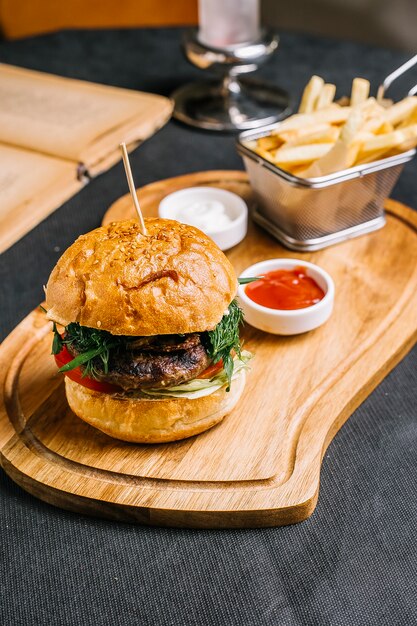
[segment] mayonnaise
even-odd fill
[[[172,210],[171,218],[183,223],[194,226],[205,232],[209,233],[215,231],[220,230],[230,225],[233,220],[227,215],[225,207],[222,202],[215,200],[199,200],[182,206]]]

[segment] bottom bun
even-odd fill
[[[243,391],[245,383],[246,373],[242,371],[238,378],[233,381],[230,392],[226,392],[225,387],[207,396],[195,399],[177,398],[150,399],[115,396],[91,390],[65,377],[66,393],[69,405],[76,415],[92,426],[117,439],[139,443],[160,443],[174,441],[196,435],[210,428],[221,421],[236,405]]]

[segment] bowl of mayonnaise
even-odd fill
[[[160,217],[166,219],[172,219],[196,227],[212,238],[217,245],[223,250],[230,249],[244,239],[247,233],[248,211],[246,203],[237,194],[218,188],[201,186],[183,189],[170,194],[161,201],[158,212]]]

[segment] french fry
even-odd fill
[[[387,154],[387,150],[383,150],[378,152],[368,154],[368,155],[364,156],[359,152],[353,166],[356,166],[366,164],[370,162],[376,161],[382,158]]]
[[[274,162],[285,170],[285,166],[292,166],[301,165],[322,157],[333,148],[334,143],[322,143],[320,144],[310,144],[293,147],[282,147],[277,150],[274,155]]]
[[[341,96],[335,103],[342,107],[349,106],[350,106],[350,98],[346,96]]]
[[[276,129],[271,133],[281,136],[283,132],[292,131],[296,131],[303,128],[307,126],[311,126],[314,122],[314,118],[310,115],[302,114],[295,114],[282,121]]]
[[[301,114],[310,113],[314,111],[316,103],[321,91],[324,84],[324,80],[320,76],[313,75],[304,90],[301,100],[298,112]]]
[[[415,133],[411,133],[408,137],[400,142],[401,136],[396,134],[396,141],[391,141],[386,137],[384,142],[381,142],[382,148],[378,150],[374,150],[366,151],[366,148],[359,151],[355,165],[360,165],[376,161],[380,159],[407,151],[417,146],[417,129]],[[397,133],[400,131],[394,131]]]
[[[352,110],[350,106],[341,107],[335,103],[333,103],[325,108],[315,112],[312,115],[314,123],[321,122],[319,123],[341,124],[345,123],[349,116]]]
[[[274,162],[274,160],[271,152],[268,151],[261,148],[256,148],[256,152],[258,155],[271,162]]]
[[[354,141],[356,136],[363,126],[364,122],[364,118],[363,111],[359,109],[354,109],[348,119],[346,123],[343,127],[340,136],[340,140],[343,144],[347,146],[351,145]]]
[[[384,108],[390,108],[394,103],[392,99],[386,98],[385,99],[384,92],[385,90],[383,85],[380,85],[377,92],[377,100],[380,105]]]
[[[417,147],[417,134],[399,144],[395,148],[389,149],[384,149],[366,154],[360,152],[356,161],[354,165],[360,165],[372,162],[378,161],[379,159],[386,158],[393,155],[402,153]]]
[[[397,103],[393,104],[390,108],[385,110],[386,121],[391,123],[393,126],[397,126],[401,122],[413,114],[417,105],[417,96],[410,96],[405,98]]]
[[[303,172],[305,169],[305,165],[301,166],[296,166],[294,167],[290,170],[293,175],[299,177],[303,177]]]
[[[285,131],[287,130],[283,130],[277,129],[273,130],[271,134],[275,136],[275,135],[284,143],[291,141],[295,139],[302,133],[307,131],[310,132],[312,126],[307,126],[309,127]]]
[[[369,140],[373,139],[375,136],[375,134],[371,132],[367,131],[364,131],[363,129],[359,132],[358,132],[355,138],[355,142],[359,144],[360,145]]]
[[[364,119],[370,119],[376,116],[380,116],[385,115],[384,109],[380,105],[374,97],[370,97],[356,105],[352,107],[360,111],[364,115]]]
[[[414,148],[417,146],[417,132],[415,135],[411,136],[406,140],[402,143],[397,146],[395,150],[396,154],[397,153],[405,152]]]
[[[306,177],[317,177],[329,174],[351,167],[356,160],[359,149],[359,143],[355,139],[359,132],[364,122],[364,115],[358,106],[352,112],[342,129],[339,138],[334,145],[331,150],[326,153],[308,168],[306,172],[304,173]]]
[[[309,132],[301,133],[293,139],[285,143],[285,148],[293,147],[301,145],[324,143],[334,143],[338,139],[340,132],[340,128],[328,125],[323,129],[317,130],[317,127],[308,127]]]
[[[417,123],[417,107],[415,107],[410,115],[403,120],[398,126],[398,128],[403,128],[411,125]]]
[[[322,124],[308,125],[303,128],[295,129],[294,130],[277,132],[277,135],[283,143],[287,143],[292,142],[296,140],[301,139],[306,136],[309,136],[312,132],[325,133],[330,129],[334,127],[327,123],[320,123]]]
[[[352,83],[352,88],[351,93],[350,104],[352,107],[357,105],[367,100],[369,96],[370,84],[368,80],[361,78],[355,78]]]
[[[349,116],[352,109],[349,107],[341,107],[335,104],[333,104],[328,107],[314,112],[310,114],[296,114],[284,120],[276,130],[274,134],[278,134],[282,135],[282,131],[298,130],[305,127],[323,123],[332,124],[341,124],[345,122]]]
[[[389,122],[385,121],[380,127],[377,131],[376,134],[382,134],[392,132],[394,129],[393,125]]]
[[[319,95],[316,103],[315,110],[319,110],[327,107],[332,104],[336,93],[336,85],[329,83],[325,83]]]
[[[313,76],[304,90],[299,112],[280,123],[270,134],[255,141],[250,147],[261,156],[285,170],[298,176],[311,178],[327,175],[350,167],[367,163],[417,147],[417,96],[410,96],[395,104],[385,99],[369,97],[370,82],[361,78],[353,80],[351,97],[334,102],[336,87],[331,84],[325,84],[319,76]]]
[[[366,141],[361,145],[360,152],[360,157],[362,158],[368,154],[374,152],[388,151],[396,148],[407,141],[417,136],[417,124],[406,127],[400,130],[396,130],[390,133],[374,136],[373,138]]]
[[[278,135],[270,135],[263,137],[259,138],[257,142],[257,147],[264,150],[273,150],[278,148],[283,142]]]
[[[386,109],[391,107],[394,103],[392,99],[384,98],[379,99],[377,98],[378,103],[380,104],[382,108]]]
[[[301,165],[290,165],[286,164],[284,168],[283,166],[281,169],[285,169],[285,171],[296,176],[300,176],[300,173],[304,170],[306,166],[305,164]],[[277,165],[276,162],[275,165]]]
[[[375,134],[378,133],[390,132],[394,130],[393,125],[387,122],[384,115],[377,115],[366,120],[362,128],[362,132],[367,132]]]

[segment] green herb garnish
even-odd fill
[[[64,344],[63,340],[57,329],[56,323],[54,321],[53,323],[53,330],[54,336],[52,346],[52,354],[56,355],[60,353]]]
[[[59,354],[64,346],[71,346],[80,354],[58,370],[64,373],[83,365],[83,376],[97,378],[100,374],[95,365],[95,359],[100,358],[103,364],[103,372],[108,374],[108,364],[111,350],[125,349],[131,341],[137,339],[136,337],[115,336],[106,331],[82,326],[78,323],[71,323],[66,327],[63,337],[59,334],[56,324],[53,323],[54,338],[52,345],[52,354]],[[228,383],[227,391],[229,391],[234,367],[232,350],[240,357],[241,351],[239,336],[239,328],[243,321],[243,313],[235,300],[229,305],[228,310],[214,330],[203,333],[207,351],[214,364],[222,360]]]
[[[103,364],[104,373],[108,373],[108,363],[111,349],[118,347],[121,345],[125,346],[128,341],[125,337],[112,336],[109,332],[82,326],[78,323],[70,323],[65,329],[65,333],[63,337],[59,334],[55,322],[53,326],[54,337],[52,345],[52,354],[59,354],[64,346],[72,346],[80,354],[58,370],[61,372],[67,372],[81,365],[85,366],[83,370],[83,376],[88,376],[93,378],[97,378],[98,373],[94,363],[94,358],[99,357]]]
[[[60,353],[64,344],[63,340],[57,329],[56,323],[54,321],[53,324],[53,329],[54,335],[51,354],[55,355]],[[39,307],[43,313],[47,314],[47,310],[41,305],[39,305]]]
[[[222,359],[223,363],[223,367],[226,373],[228,381],[227,391],[229,391],[234,367],[232,352],[233,350],[240,358],[241,352],[241,348],[239,336],[239,328],[243,321],[243,313],[238,305],[236,300],[233,300],[229,306],[227,312],[216,327],[212,331],[208,331],[205,334],[207,338],[207,347],[210,358],[216,363]]]
[[[245,278],[245,277],[238,278],[238,281],[239,285],[243,285],[247,284],[264,279],[264,276],[259,276],[257,277],[249,277]]]

